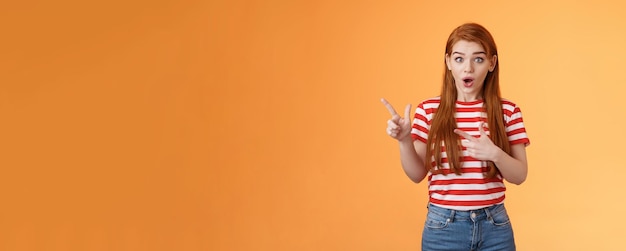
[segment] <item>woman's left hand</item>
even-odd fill
[[[494,144],[486,133],[484,129],[485,123],[481,121],[479,128],[480,136],[477,138],[459,129],[455,129],[454,132],[467,140],[462,140],[462,144],[466,149],[469,156],[479,160],[488,161],[495,161],[497,157],[502,150]]]

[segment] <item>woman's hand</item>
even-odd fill
[[[462,145],[466,148],[469,156],[479,160],[486,161],[496,161],[499,155],[502,151],[499,147],[494,144],[486,133],[484,129],[485,123],[481,121],[479,127],[480,137],[477,138],[459,129],[455,129],[454,132],[459,135],[468,140],[466,141],[462,141]]]
[[[392,117],[387,122],[387,127],[386,131],[388,135],[397,140],[400,141],[410,138],[411,126],[411,118],[410,113],[412,104],[408,104],[405,109],[405,114],[404,118],[397,114],[397,113],[391,104],[389,103],[383,98],[381,101],[386,107],[390,113]]]

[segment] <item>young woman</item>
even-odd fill
[[[427,217],[422,236],[422,250],[467,250],[498,251],[515,250],[513,231],[504,205],[505,187],[503,180],[519,185],[527,178],[527,164],[525,147],[529,144],[520,109],[516,104],[500,97],[498,55],[493,37],[483,26],[469,22],[454,29],[448,39],[445,51],[444,77],[441,95],[421,102],[416,109],[411,124],[410,117],[411,105],[406,106],[404,118],[400,116],[386,100],[381,99],[393,117],[387,123],[387,134],[399,142],[402,168],[413,182],[419,183],[428,175],[429,200]]]

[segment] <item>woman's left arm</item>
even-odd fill
[[[526,152],[525,145],[523,144],[516,144],[511,146],[511,156],[499,148],[497,152],[492,160],[504,178],[506,180],[511,183],[519,185],[523,183],[526,179],[528,171]]]

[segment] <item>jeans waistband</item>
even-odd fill
[[[461,210],[456,210],[443,208],[429,203],[428,206],[428,212],[431,213],[446,217],[451,220],[466,220],[470,219],[474,220],[489,219],[494,215],[502,211],[506,210],[503,203],[494,205],[487,207],[479,209],[465,211]]]

